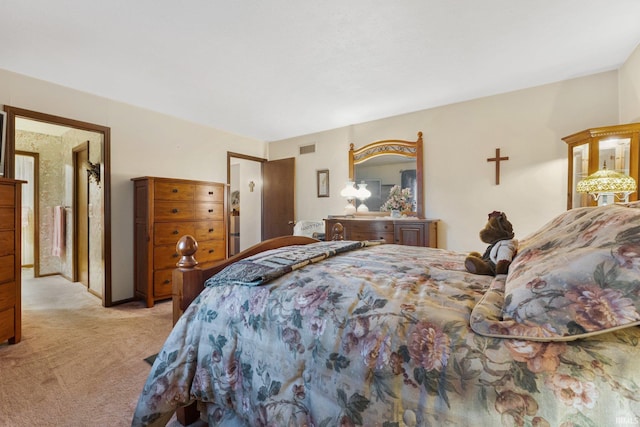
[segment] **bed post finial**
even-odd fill
[[[194,237],[190,235],[183,235],[179,240],[176,245],[176,250],[181,257],[179,261],[175,264],[179,268],[192,268],[196,266],[199,262],[193,256],[196,252],[198,248],[198,244]]]

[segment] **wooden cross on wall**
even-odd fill
[[[500,162],[509,160],[509,157],[501,157],[500,154],[500,148],[496,148],[496,152],[495,157],[486,159],[489,162],[496,162],[495,168],[495,177],[496,185],[500,185]]]

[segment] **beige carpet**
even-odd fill
[[[16,345],[0,344],[0,426],[20,427],[25,426],[129,426],[138,395],[151,368],[143,359],[159,351],[171,328],[171,301],[163,302],[148,310],[141,302],[133,302],[110,308],[103,308],[99,299],[88,293],[83,285],[69,282],[58,276],[33,279],[30,270],[25,270],[23,281],[22,341]],[[168,425],[178,425],[174,418]]]

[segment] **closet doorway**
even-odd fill
[[[86,236],[88,263],[87,271],[88,283],[87,290],[102,299],[102,306],[112,306],[111,277],[110,167],[110,131],[107,127],[9,106],[5,106],[4,110],[7,114],[7,128],[5,177],[16,177],[17,150],[39,153],[40,172],[38,181],[34,180],[40,187],[36,194],[39,213],[34,212],[34,225],[38,224],[40,229],[34,239],[34,275],[42,276],[58,274],[77,282],[79,277],[78,266],[78,212],[87,212],[82,216],[88,223]],[[74,155],[74,147],[78,147],[87,146],[86,157],[78,161]],[[79,186],[86,186],[86,201],[77,200]],[[56,246],[56,234],[61,244]],[[45,181],[52,187],[44,188]],[[84,205],[81,209],[77,209],[80,202]],[[84,178],[85,184],[79,184]],[[64,227],[55,227],[56,223]]]
[[[228,255],[231,256],[258,243],[262,240],[261,236],[262,222],[262,164],[267,160],[260,158],[227,151],[227,175],[228,193],[227,197],[228,203]]]

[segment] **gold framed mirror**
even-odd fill
[[[423,169],[423,132],[418,132],[416,141],[398,140],[393,139],[376,141],[355,150],[354,143],[350,144],[349,155],[349,180],[357,184],[363,182],[367,184],[367,189],[372,193],[371,198],[367,203],[371,212],[380,212],[380,207],[388,198],[390,189],[394,186],[400,186],[400,188],[410,188],[415,201],[415,209],[414,214],[419,218],[424,218]]]

